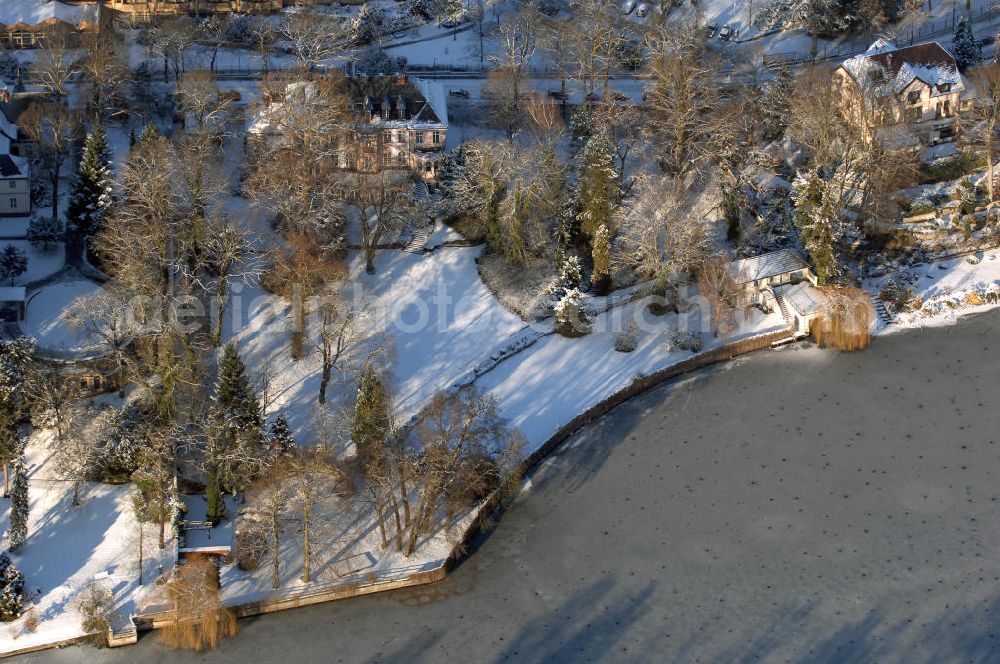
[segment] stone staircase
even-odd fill
[[[433,231],[435,225],[433,219],[429,219],[421,223],[418,221],[412,225],[413,236],[402,251],[416,255],[423,254],[427,240]],[[414,186],[414,199],[420,203],[426,203],[430,201],[430,192],[426,183],[422,181],[417,181]]]
[[[879,299],[876,299],[874,304],[877,317],[883,327],[891,325],[895,322],[895,317],[890,314],[883,301]]]
[[[433,225],[425,225],[412,227],[413,233],[412,237],[408,243],[403,249],[404,252],[412,254],[421,255],[424,253],[425,244],[433,229]]]
[[[792,325],[792,320],[791,316],[788,311],[784,298],[780,292],[775,291],[775,298],[779,309],[786,323],[790,326]]]

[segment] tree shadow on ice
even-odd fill
[[[569,662],[585,659],[589,661],[599,661],[614,654],[631,661],[658,661],[656,653],[647,650],[645,654],[627,645],[623,638],[630,627],[645,616],[656,591],[656,581],[651,581],[633,597],[616,591],[617,585],[614,575],[606,575],[571,595],[545,619],[528,622],[510,641],[509,645],[496,657],[495,661]]]

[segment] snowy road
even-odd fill
[[[451,578],[432,587],[301,609],[243,622],[241,635],[206,655],[166,651],[149,635],[131,649],[94,651],[76,648],[25,657],[30,662],[344,662],[537,661],[760,662],[906,662],[997,661],[1000,654],[995,616],[1000,609],[1000,519],[996,519],[1000,490],[1000,356],[997,352],[1000,311],[961,320],[955,327],[925,329],[877,338],[866,352],[846,356],[801,345],[754,355],[647,394],[624,405],[560,450],[531,477],[531,486]]]

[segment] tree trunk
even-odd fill
[[[402,525],[399,512],[399,506],[394,494],[390,490],[390,495],[392,498],[392,504],[396,533],[396,551],[398,552],[402,549],[403,531]]]
[[[326,393],[328,385],[331,379],[332,369],[332,363],[331,359],[332,355],[330,346],[331,342],[329,334],[324,332],[322,340],[322,353],[323,353],[321,382],[319,388],[319,393],[318,400],[320,404],[326,404]]]
[[[280,587],[279,564],[279,531],[277,515],[273,515],[271,520],[272,532],[272,548],[271,552],[272,562],[272,588],[276,589]]]
[[[79,496],[80,492],[80,481],[76,479],[73,483],[73,495],[72,506],[76,507],[80,505],[80,500]]]
[[[58,220],[58,213],[59,179],[61,171],[61,160],[57,159],[53,166],[52,181],[52,217],[54,220]]]
[[[994,167],[993,146],[992,135],[993,127],[988,125],[986,144],[987,170],[989,203],[991,203],[995,200],[994,183]]]
[[[138,585],[141,586],[144,584],[143,576],[144,566],[144,523],[139,520],[139,550],[138,573]]]
[[[382,500],[378,498],[376,492],[372,490],[373,499],[377,515],[382,548],[384,549],[388,547],[388,543],[385,530],[384,522],[385,518],[384,511],[384,505]]]
[[[221,345],[226,295],[226,279],[220,276],[220,284],[216,292],[217,304],[216,319],[213,332],[213,344],[217,347]]]
[[[303,574],[302,581],[309,584],[311,577],[311,555],[310,534],[311,504],[309,500],[303,500]]]
[[[5,460],[3,464],[3,497],[9,497],[9,461]]]

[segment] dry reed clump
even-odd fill
[[[216,646],[221,639],[234,636],[238,630],[235,612],[223,606],[219,594],[219,579],[217,570],[209,559],[198,557],[178,566],[167,584],[168,590],[175,607],[171,621],[160,630],[160,642],[169,647],[199,651]]]
[[[867,294],[864,290],[851,287],[828,287],[820,289],[823,297],[822,313],[813,321],[810,327],[818,345],[837,349],[843,351],[851,351],[863,349],[870,343],[870,332],[875,313]]]

